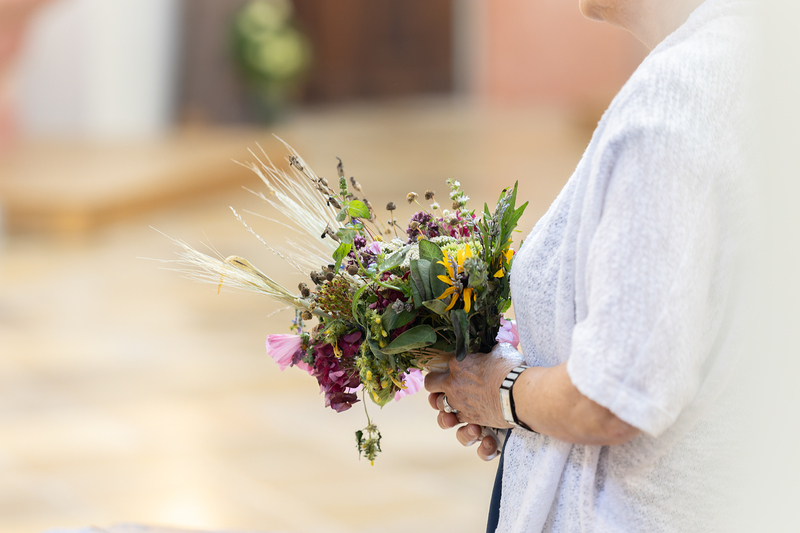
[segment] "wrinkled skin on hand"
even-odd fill
[[[471,446],[477,442],[482,426],[501,428],[513,427],[504,420],[500,403],[499,388],[509,371],[523,362],[521,354],[508,344],[497,344],[490,354],[470,354],[461,362],[451,359],[449,372],[427,374],[424,387],[430,392],[429,401],[432,407],[439,410],[438,423],[444,429],[450,428],[462,423],[468,423],[457,431],[457,438],[462,445]],[[493,438],[485,438],[478,450],[478,455],[486,461],[496,457],[496,444]],[[459,410],[457,414],[444,412],[442,393],[446,394],[450,406],[454,409]]]

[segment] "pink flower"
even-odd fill
[[[517,350],[519,343],[519,336],[516,323],[515,321],[501,318],[501,326],[496,338],[497,343],[509,343]]]
[[[295,366],[311,374],[311,367],[302,361],[304,354],[302,348],[302,339],[299,335],[285,334],[268,335],[266,342],[266,349],[267,353],[280,367],[282,371],[289,366]]]
[[[423,388],[424,378],[421,371],[417,369],[413,369],[403,376],[404,385],[407,387],[396,392],[394,399],[396,401],[406,396],[414,394]]]
[[[367,250],[371,253],[377,255],[381,254],[381,248],[379,243],[375,241],[374,241],[367,245]]]

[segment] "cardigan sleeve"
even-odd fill
[[[614,162],[598,170],[593,179],[604,184],[599,221],[586,241],[585,264],[575,267],[586,288],[585,316],[579,317],[573,332],[567,370],[574,385],[583,394],[613,412],[617,417],[654,437],[664,432],[697,394],[717,336],[725,306],[728,261],[721,204],[725,192],[718,175],[702,164],[702,154],[686,152],[695,149],[682,139],[678,129],[629,128],[625,136],[605,147],[605,157]]]

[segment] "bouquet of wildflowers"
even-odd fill
[[[294,312],[290,335],[269,335],[266,350],[283,369],[293,365],[316,378],[325,397],[325,405],[340,413],[366,397],[380,406],[421,389],[423,371],[447,370],[450,358],[463,359],[467,353],[488,352],[499,341],[510,342],[515,335],[513,324],[502,317],[510,305],[509,275],[513,259],[512,234],[527,204],[516,207],[517,186],[503,191],[493,212],[485,205],[481,214],[467,208],[468,198],[457,181],[448,180],[450,209],[442,209],[431,190],[422,195],[429,208],[423,206],[417,193],[409,193],[406,200],[419,208],[403,228],[394,217],[397,206],[392,202],[387,205],[388,221],[384,224],[353,177],[347,179],[340,159],[335,189],[325,178],[317,176],[289,146],[291,175],[275,167],[267,158],[248,165],[262,180],[268,191],[256,195],[292,220],[304,239],[288,243],[293,252],[278,250],[256,235],[262,243],[306,278],[295,291],[287,289],[240,256],[212,257],[176,240],[182,249],[176,262],[188,268],[178,270],[192,279],[259,292],[288,305]],[[372,461],[380,450],[380,433],[367,414],[367,428],[356,433],[358,451]],[[234,215],[255,235],[235,210]]]

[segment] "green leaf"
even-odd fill
[[[462,361],[465,357],[469,348],[469,321],[466,312],[462,309],[457,310],[451,310],[450,315],[453,326],[456,339],[456,344],[455,351],[457,360]]]
[[[336,234],[339,239],[341,243],[353,243],[356,233],[354,229],[349,227],[344,227],[346,228],[341,228],[337,230]]]
[[[436,261],[431,262],[429,273],[430,286],[431,290],[431,298],[438,298],[446,290],[449,285],[442,281],[438,276],[448,276],[448,272],[444,265],[438,263],[441,258]]]
[[[403,248],[391,254],[381,263],[380,268],[381,273],[392,269],[402,264],[408,251],[409,247],[403,247]]]
[[[446,309],[447,305],[443,300],[434,299],[423,302],[423,305],[428,309],[439,315],[444,314]]]
[[[439,295],[434,295],[431,284],[431,276],[430,272],[431,268],[431,262],[425,259],[419,259],[417,262],[417,266],[420,277],[425,289],[425,296],[424,300],[432,299]]]
[[[342,242],[339,246],[333,253],[333,258],[336,262],[335,268],[335,272],[338,272],[341,266],[342,261],[346,257],[353,247],[353,243],[346,243]]]
[[[385,354],[397,354],[429,346],[433,344],[437,341],[437,336],[434,330],[428,325],[419,325],[404,332],[395,339],[387,346],[380,350]]]
[[[442,260],[443,256],[441,248],[429,240],[423,240],[419,242],[419,255],[420,259],[425,259],[432,263]]]
[[[447,340],[443,338],[438,338],[440,339],[429,348],[447,353],[451,353],[455,352],[455,345],[451,343]]]
[[[377,342],[370,338],[368,338],[367,341],[372,352],[376,359],[380,361],[386,360],[386,355],[379,346]]]
[[[425,300],[431,300],[431,295],[426,292],[425,281],[419,270],[419,261],[411,261],[411,293],[414,297],[414,305],[419,308]],[[428,280],[430,286],[430,280]]]
[[[347,210],[350,216],[354,218],[361,218],[368,219],[370,218],[370,214],[369,210],[365,204],[359,200],[353,200],[347,205]]]
[[[343,207],[337,214],[336,219],[338,222],[342,222],[346,219],[347,213],[347,207]]]
[[[418,310],[406,311],[402,311],[400,314],[396,313],[392,307],[388,307],[381,317],[383,329],[389,332],[405,325],[414,320],[418,313]]]
[[[369,287],[366,283],[356,291],[353,298],[351,309],[353,317],[355,318],[357,323],[364,325],[358,320],[359,318],[358,309],[358,305],[361,300],[360,298],[362,293]]]

